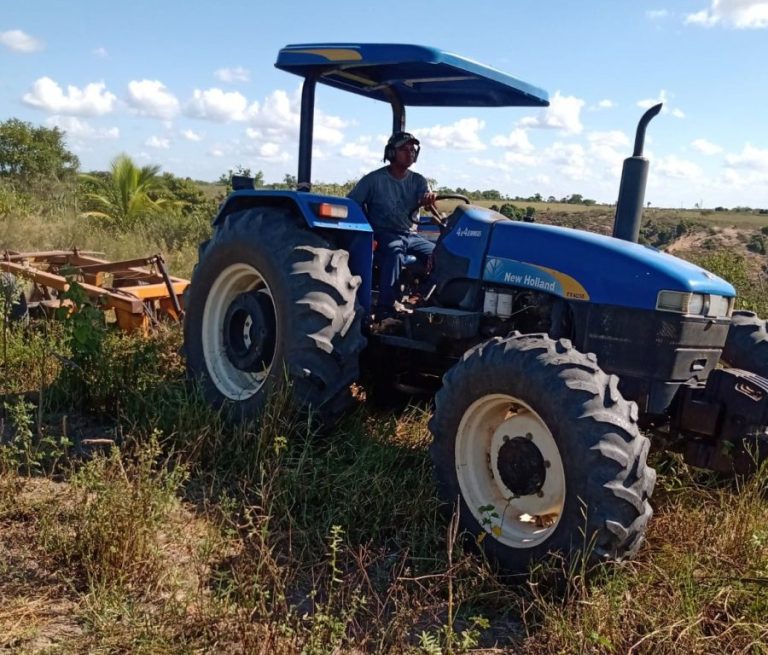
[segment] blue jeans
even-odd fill
[[[399,284],[400,272],[406,255],[413,255],[425,266],[436,244],[415,233],[411,232],[404,233],[385,230],[375,231],[374,236],[378,244],[378,252],[380,268],[379,291],[377,310],[379,314],[393,311],[393,306],[400,293]]]

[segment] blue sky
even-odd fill
[[[353,2],[348,0],[263,2],[138,0],[128,3],[0,0],[0,121],[13,117],[41,125],[62,127],[84,170],[105,169],[119,152],[178,175],[211,181],[235,165],[263,171],[266,181],[280,181],[286,173],[296,174],[299,78],[273,68],[276,54],[285,44],[315,42],[391,42],[423,44],[451,51],[503,70],[550,93],[551,107],[543,111],[520,108],[468,109],[434,108],[408,110],[408,128],[423,140],[417,170],[446,186],[500,190],[511,195],[565,196],[575,192],[605,202],[615,201],[623,158],[631,154],[636,123],[646,106],[663,99],[664,111],[649,127],[645,153],[652,162],[646,199],[656,206],[768,206],[768,0],[514,0]],[[327,88],[318,88],[313,179],[344,182],[378,166],[391,122],[390,107]]]

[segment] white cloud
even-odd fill
[[[37,79],[30,92],[25,94],[22,99],[25,104],[53,113],[86,116],[103,115],[112,112],[117,97],[106,90],[103,82],[89,84],[82,90],[77,87],[68,85],[66,95],[61,87],[53,80],[47,77]]]
[[[315,120],[313,138],[318,143],[323,143],[331,145],[336,145],[342,142],[344,138],[343,128],[348,127],[348,122],[339,117],[328,115],[320,111],[316,110],[315,115]],[[297,112],[295,125],[298,125],[300,118]]]
[[[412,131],[424,144],[437,149],[444,149],[448,148],[460,150],[477,151],[485,149],[485,145],[478,136],[478,131],[484,128],[485,122],[477,118],[472,117],[459,120],[450,125],[438,125]]]
[[[756,171],[768,171],[768,150],[756,148],[747,142],[740,154],[730,154],[726,156],[726,161],[729,167]]]
[[[592,132],[587,135],[587,139],[589,143],[589,155],[592,160],[606,165],[609,174],[614,175],[619,174],[624,159],[631,154],[630,149],[630,139],[624,132],[617,130],[611,131],[600,131]]]
[[[56,115],[46,118],[46,124],[52,127],[57,127],[65,132],[69,138],[80,140],[111,140],[118,139],[120,135],[120,131],[117,127],[105,128],[95,128],[86,122],[79,119],[73,116],[61,116]]]
[[[151,148],[160,149],[170,149],[170,141],[168,138],[155,136],[153,135],[146,140],[144,145]]]
[[[225,92],[217,88],[212,88],[207,90],[201,90],[195,89],[192,98],[185,104],[185,113],[193,117],[218,122],[241,121],[245,120],[248,107],[247,99],[238,92]]]
[[[40,41],[20,30],[9,30],[11,31],[0,32],[0,43],[10,49],[16,52],[29,53],[44,49],[44,44]]]
[[[504,161],[508,163],[517,166],[533,167],[539,164],[540,160],[539,158],[528,153],[508,151],[504,153]],[[505,170],[512,170],[508,167],[505,167]]]
[[[100,58],[108,58],[108,54],[107,50],[103,47],[98,47],[92,51],[94,55]]]
[[[487,168],[495,170],[506,170],[509,168],[495,159],[473,157],[469,157],[467,162],[471,167]]]
[[[597,103],[596,107],[599,109],[610,109],[616,107],[616,103],[609,99],[602,99]]]
[[[666,90],[662,89],[657,98],[644,99],[637,102],[637,106],[641,108],[648,109],[657,104],[661,103],[663,104],[661,112],[665,114],[669,113],[674,117],[683,119],[685,116],[684,112],[678,108],[674,108],[669,105],[671,96]]]
[[[507,148],[520,153],[529,153],[534,150],[534,146],[530,142],[526,130],[520,128],[516,128],[507,135],[496,135],[491,140],[491,145],[499,147]]]
[[[627,146],[631,143],[629,137],[623,132],[619,130],[613,130],[611,131],[598,131],[592,132],[587,135],[587,139],[591,145],[595,146],[615,148]]]
[[[583,146],[579,144],[565,144],[561,142],[554,142],[545,152],[546,159],[563,175],[572,180],[584,180],[589,174],[585,150]]]
[[[222,147],[218,146],[215,146],[208,150],[208,155],[213,157],[218,158],[224,157],[226,153]]]
[[[720,24],[738,29],[756,28],[756,29],[768,27],[768,0],[711,0],[710,7],[686,16],[685,23],[710,27]]]
[[[157,80],[146,80],[132,81],[128,83],[128,104],[140,115],[164,119],[170,119],[177,115],[180,109],[180,104],[177,98],[169,92],[163,83]]]
[[[538,128],[559,129],[566,133],[577,134],[581,132],[583,128],[580,118],[580,112],[585,104],[584,100],[571,96],[563,96],[558,90],[550,100],[550,106],[542,110],[538,116],[522,118],[520,125],[524,127]]]
[[[274,142],[280,142],[298,135],[300,119],[298,96],[291,98],[284,90],[277,90],[265,98],[264,103],[254,102],[249,104],[245,96],[238,92],[226,92],[216,87],[206,90],[195,90],[192,98],[185,104],[185,113],[190,116],[220,122],[248,122],[250,126],[247,130],[248,136],[253,139],[263,139]],[[342,119],[331,117],[316,110],[314,128],[314,140],[319,143],[339,143],[344,139],[339,127],[347,125]]]
[[[654,161],[654,172],[660,176],[680,179],[684,179],[690,182],[694,181],[702,176],[702,171],[700,167],[694,163],[680,158],[674,155],[670,155]]]
[[[273,143],[265,143],[260,146],[258,151],[261,156],[266,157],[273,157],[279,154],[280,150],[279,144]]]
[[[344,157],[359,160],[368,163],[372,163],[381,160],[383,152],[382,150],[375,151],[370,148],[369,143],[370,139],[360,138],[356,142],[345,144],[341,149],[340,154]]]
[[[661,20],[665,18],[669,15],[669,11],[665,9],[658,9],[654,10],[650,10],[646,11],[646,17],[650,20],[654,21],[657,20]]]
[[[274,140],[283,140],[298,133],[300,118],[298,104],[298,98],[294,95],[293,101],[285,90],[276,90],[266,98],[262,104],[254,103],[249,110],[249,122],[256,129],[262,131]],[[320,128],[323,123],[320,112],[316,112],[315,119],[315,130],[314,137],[320,142],[328,142],[328,139],[335,140],[337,135],[327,133],[319,134],[324,131]],[[332,133],[333,128],[329,128]]]
[[[250,70],[240,66],[232,68],[224,68],[218,69],[214,72],[214,76],[219,80],[226,83],[243,82],[248,82],[250,78]]]
[[[726,168],[721,178],[716,181],[719,187],[730,191],[737,190],[747,190],[753,193],[756,187],[765,187],[768,183],[768,169],[758,170],[746,170],[742,168],[735,169],[731,168]],[[739,197],[732,201],[734,205],[738,204],[742,205],[747,204]]]
[[[690,143],[691,147],[698,152],[705,155],[715,155],[720,153],[724,150],[719,146],[699,137]]]
[[[192,130],[188,129],[181,132],[183,138],[189,141],[198,142],[203,139],[203,135]]]

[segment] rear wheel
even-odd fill
[[[361,279],[350,274],[347,251],[335,249],[325,240],[288,211],[273,208],[254,208],[231,214],[202,247],[186,301],[185,328],[185,349],[189,374],[200,381],[205,396],[214,406],[230,405],[238,418],[252,418],[260,412],[271,389],[287,377],[293,389],[293,397],[299,409],[311,408],[325,423],[336,418],[350,398],[349,386],[358,376],[358,355],[366,343],[361,331],[362,308],[355,298]]]
[[[645,464],[650,441],[637,431],[637,406],[623,399],[617,388],[618,379],[603,372],[592,357],[576,351],[567,340],[554,341],[545,335],[515,335],[505,339],[495,338],[473,349],[446,374],[430,427],[434,436],[432,453],[440,494],[452,506],[459,500],[461,527],[473,537],[492,561],[511,573],[526,573],[531,565],[551,552],[567,556],[585,550],[590,560],[617,559],[633,555],[642,543],[646,525],[652,513],[649,500],[655,481],[655,472]]]

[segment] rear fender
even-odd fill
[[[360,206],[352,200],[340,197],[292,191],[244,189],[232,192],[221,205],[217,214],[213,221],[214,226],[219,225],[227,215],[247,209],[262,207],[274,207],[287,208],[304,219],[309,229],[323,233],[336,246],[349,252],[349,264],[352,274],[361,276],[362,282],[358,292],[358,299],[366,310],[370,311],[370,299],[372,280],[373,232]],[[347,207],[347,217],[339,220],[325,218],[318,215],[317,208],[322,202]]]

